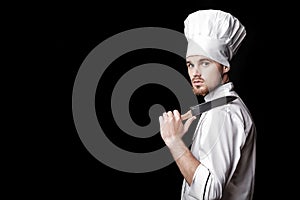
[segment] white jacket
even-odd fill
[[[191,148],[191,152],[201,163],[196,170],[194,175],[192,184],[189,186],[185,180],[182,185],[181,200],[210,200],[214,199],[231,200],[250,200],[253,198],[256,160],[256,128],[249,111],[241,99],[238,98],[233,101],[225,105],[214,108],[202,114],[200,118],[195,131]],[[209,101],[227,95],[239,96],[234,92],[232,81],[217,88],[205,96],[205,101]]]

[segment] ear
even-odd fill
[[[229,66],[224,66],[223,64],[223,73],[225,73],[229,72],[230,68]]]

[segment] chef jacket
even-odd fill
[[[213,108],[210,110],[202,113],[195,130],[191,147],[191,153],[201,162],[194,174],[191,185],[184,180],[182,185],[181,200],[208,200],[212,199],[233,200],[251,200],[253,197],[255,176],[256,154],[256,128],[254,122],[248,109],[242,100],[234,90],[233,82],[229,82],[218,87],[209,93],[204,98],[205,101],[210,101],[217,98],[228,95],[238,96],[238,98],[228,104]]]

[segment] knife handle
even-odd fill
[[[181,116],[181,120],[183,121],[188,119],[192,117],[192,113],[190,109],[189,111],[182,115]]]

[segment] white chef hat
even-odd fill
[[[246,35],[246,31],[244,26],[240,22],[240,21],[229,13],[219,10],[207,9],[209,10],[200,10],[190,14],[188,16],[184,22],[184,32],[188,42],[186,57],[193,55],[201,55],[205,56],[226,66],[230,66],[229,62],[236,53],[242,41]]]

